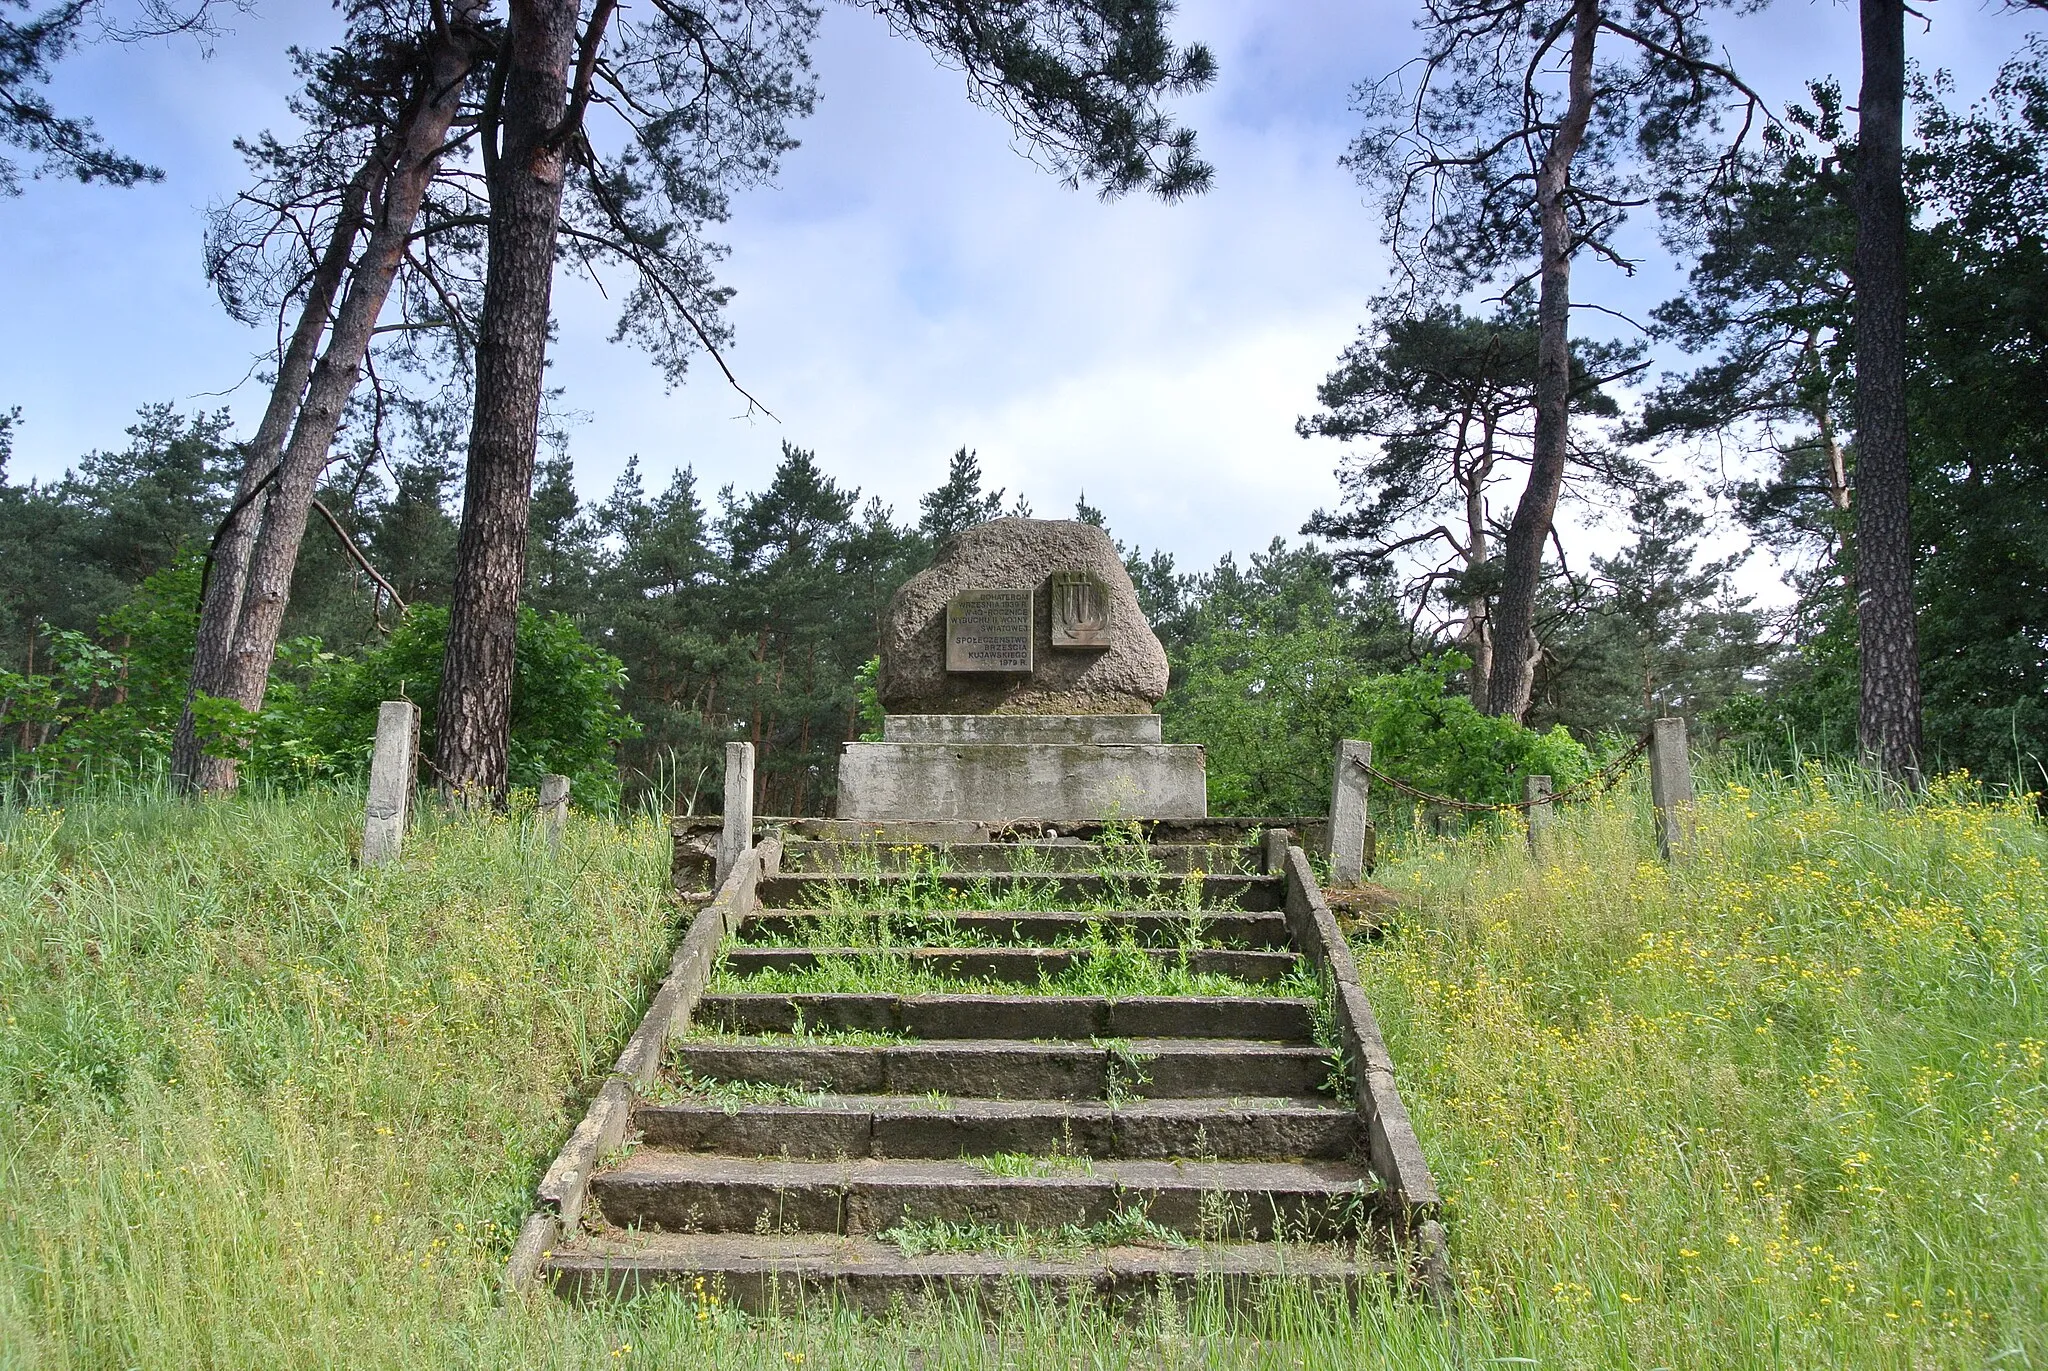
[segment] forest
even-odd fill
[[[2048,49],[2022,38],[1985,99],[1960,104],[1947,81],[1866,40],[1862,113],[1828,77],[1776,110],[1707,48],[1704,11],[1660,9],[1648,30],[1559,10],[1552,27],[1488,49],[1489,17],[1453,3],[1424,15],[1424,64],[1408,89],[1361,85],[1362,127],[1345,164],[1382,207],[1391,283],[1324,378],[1302,377],[1304,452],[1335,470],[1339,497],[1296,529],[1246,530],[1250,555],[1185,567],[1168,546],[1124,551],[1173,668],[1168,733],[1212,746],[1212,805],[1255,814],[1314,810],[1338,736],[1375,736],[1388,762],[1482,800],[1506,782],[1457,756],[1544,754],[1567,773],[1669,712],[1764,761],[1863,756],[1907,783],[1954,770],[2031,790],[2048,753],[2048,536],[2042,390]],[[517,284],[607,261],[630,277],[617,327],[677,379],[692,359],[726,369],[712,228],[737,192],[768,178],[815,95],[804,56],[817,16],[801,9],[663,7],[644,24],[604,6],[542,34],[559,88],[516,110],[492,63],[522,37],[482,7],[358,2],[337,47],[297,54],[299,133],[245,139],[248,189],[210,211],[204,264],[229,315],[278,329],[263,424],[239,435],[227,411],[154,403],[135,416],[125,449],[84,453],[60,479],[16,480],[4,465],[30,414],[0,410],[0,766],[16,781],[157,770],[201,792],[356,774],[378,697],[419,700],[439,785],[497,791],[561,770],[586,804],[706,805],[719,743],[753,741],[768,812],[829,813],[839,744],[867,730],[862,683],[887,597],[956,528],[1042,506],[1116,528],[1083,492],[986,490],[972,440],[930,466],[930,492],[901,513],[834,477],[830,436],[791,440],[751,489],[700,490],[686,451],[635,454],[606,498],[579,498],[571,431],[539,379],[547,345]],[[880,7],[899,31],[972,74],[979,97],[1073,182],[1176,200],[1205,192],[1212,172],[1164,103],[1214,79],[1208,49],[1168,39],[1166,6],[1137,7],[1123,32],[1063,27],[1055,4],[999,37],[942,6]],[[32,93],[93,13],[110,42],[218,17],[198,4],[123,31],[95,7],[9,29],[26,55],[6,136],[49,171],[122,186],[155,174]],[[1691,275],[1636,328],[1579,337],[1572,260],[1628,261],[1619,233],[1647,215]],[[521,137],[563,162],[567,191],[523,182],[506,151]],[[1745,564],[1783,576],[1790,602],[1761,608],[1739,589]],[[512,252],[514,220],[553,240]]]

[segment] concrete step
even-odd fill
[[[743,1034],[790,1033],[801,1027],[815,1031],[861,1031],[899,1034],[922,1039],[1008,1038],[1013,1039],[1177,1038],[1225,1037],[1306,1043],[1312,1040],[1312,1001],[1270,997],[1127,997],[952,995],[781,994],[744,992],[703,996],[691,1020],[701,1030]]]
[[[1008,873],[968,874],[784,874],[764,878],[757,889],[760,905],[775,908],[834,905],[848,909],[898,907],[906,894],[915,894],[920,900],[962,903],[986,893],[997,898],[1025,892],[1058,906],[1109,901],[1157,901],[1179,908],[1189,882],[1181,876],[1131,872],[1106,874],[1030,874]],[[1278,875],[1207,875],[1201,882],[1199,905],[1206,909],[1232,908],[1252,912],[1279,910],[1284,893],[1283,880]]]
[[[1313,816],[1102,819],[1047,819],[993,823],[964,820],[919,821],[774,817],[762,816],[756,818],[757,835],[773,830],[786,841],[806,839],[859,843],[947,845],[1000,842],[1007,843],[1071,839],[1085,842],[1142,840],[1151,845],[1194,844],[1248,846],[1256,842],[1261,829],[1288,828],[1304,846],[1314,851],[1325,846],[1326,818]],[[715,816],[677,816],[673,821],[675,832],[717,832],[723,820]]]
[[[790,1313],[801,1303],[825,1300],[880,1318],[899,1308],[974,1296],[995,1304],[1013,1295],[1020,1284],[1052,1295],[1087,1295],[1115,1307],[1148,1298],[1163,1290],[1183,1301],[1200,1294],[1220,1296],[1230,1307],[1251,1307],[1275,1281],[1302,1282],[1324,1299],[1357,1298],[1393,1271],[1383,1257],[1351,1245],[1239,1244],[1176,1248],[1147,1246],[1054,1249],[1043,1256],[1011,1256],[985,1251],[905,1255],[895,1246],[872,1238],[825,1235],[776,1236],[610,1232],[555,1251],[548,1268],[559,1292],[574,1297],[613,1297],[664,1284],[692,1290],[701,1278],[708,1293],[753,1314]]]
[[[741,977],[771,970],[788,971],[810,970],[830,962],[880,962],[940,976],[1026,985],[1082,967],[1098,954],[1088,949],[1017,947],[822,948],[733,945],[722,951],[723,966]],[[1249,983],[1277,982],[1295,969],[1301,959],[1291,952],[1202,948],[1190,950],[1154,948],[1136,950],[1164,968],[1184,964],[1190,973],[1226,976]]]
[[[1192,871],[1244,874],[1252,872],[1258,853],[1242,844],[1180,843],[1149,845],[1084,843],[1077,840],[963,843],[935,847],[916,843],[871,843],[786,838],[781,868],[788,873],[834,873],[895,872],[936,869],[959,873],[1010,873],[1084,872],[1123,865],[1153,866],[1175,874]]]
[[[826,1095],[804,1105],[730,1105],[712,1100],[638,1104],[632,1122],[647,1144],[679,1150],[762,1157],[951,1159],[1009,1153],[1106,1159],[1263,1158],[1350,1159],[1357,1154],[1359,1135],[1356,1111],[1325,1098],[1149,1099],[1112,1106],[1095,1102],[971,1099],[892,1095]]]
[[[992,941],[1025,944],[1069,944],[1085,941],[1099,932],[1114,938],[1128,933],[1139,944],[1178,946],[1190,941],[1205,946],[1269,949],[1283,949],[1291,946],[1284,914],[1277,912],[1210,911],[1194,916],[1178,912],[1124,911],[1097,913],[1074,911],[1034,911],[905,913],[881,911],[841,913],[807,909],[765,909],[747,918],[737,935],[742,942],[800,939],[829,920],[830,926],[861,928],[877,939],[887,935],[892,941],[937,943]]]
[[[1337,1069],[1333,1054],[1317,1046],[1233,1039],[1132,1038],[1090,1043],[1000,1039],[909,1042],[870,1046],[816,1044],[793,1038],[787,1043],[728,1043],[685,1039],[670,1047],[670,1065],[701,1080],[757,1083],[842,1094],[946,1095],[979,1098],[1091,1100],[1095,1099],[1321,1095]]]
[[[972,1161],[875,1159],[800,1161],[746,1159],[642,1147],[591,1180],[591,1194],[608,1225],[703,1233],[822,1233],[879,1236],[904,1223],[988,1225],[1051,1231],[1067,1224],[1096,1225],[1135,1211],[1177,1233],[1216,1240],[1324,1241],[1364,1237],[1373,1229],[1372,1177],[1359,1165],[1334,1161],[1175,1162],[1144,1159],[1048,1163],[1043,1174],[1000,1175]]]

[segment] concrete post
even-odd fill
[[[542,828],[550,851],[559,849],[567,814],[571,783],[568,777],[556,774],[547,774],[541,778],[538,800],[538,810]]]
[[[1331,884],[1338,887],[1356,886],[1362,880],[1366,859],[1365,848],[1369,778],[1364,768],[1370,765],[1372,749],[1370,741],[1340,740],[1336,750],[1328,834]]]
[[[419,713],[413,702],[401,700],[381,703],[373,748],[360,859],[363,866],[376,865],[397,857],[401,850],[416,782]]]
[[[1273,875],[1282,873],[1284,867],[1286,850],[1293,839],[1292,831],[1282,828],[1266,828],[1261,833],[1261,856],[1260,869],[1263,874]]]
[[[714,880],[715,887],[722,884],[727,875],[752,846],[755,753],[752,743],[733,742],[726,744],[723,826],[719,842]]]
[[[1547,775],[1533,775],[1525,778],[1523,799],[1527,805],[1527,838],[1532,854],[1540,854],[1548,834],[1554,815],[1551,798],[1553,787],[1552,778]]]
[[[1691,847],[1694,795],[1690,770],[1686,722],[1681,718],[1659,718],[1653,722],[1650,752],[1650,781],[1660,855],[1668,861],[1683,857]]]

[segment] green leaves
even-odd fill
[[[1593,769],[1589,752],[1560,725],[1542,733],[1502,717],[1480,713],[1459,690],[1454,675],[1471,668],[1470,660],[1457,653],[1444,653],[1399,673],[1365,677],[1353,685],[1350,702],[1364,731],[1347,735],[1369,739],[1374,747],[1374,766],[1423,790],[1477,803],[1502,803],[1520,800],[1523,777],[1548,774],[1559,790],[1584,778]]]
[[[1223,814],[1322,813],[1327,809],[1334,742],[1356,723],[1352,689],[1373,667],[1398,661],[1397,628],[1391,620],[1391,604],[1380,594],[1345,595],[1336,590],[1328,557],[1312,545],[1291,549],[1278,539],[1243,572],[1228,558],[1192,588],[1199,599],[1191,614],[1192,625],[1173,653],[1178,681],[1160,708],[1168,738],[1207,746],[1210,810]]]
[[[357,659],[318,653],[301,663],[302,682],[274,685],[248,755],[250,774],[289,782],[361,774],[366,767],[380,701],[407,698],[421,706],[423,745],[432,735],[448,613],[439,606],[411,606],[389,639]],[[521,607],[515,649],[509,774],[514,785],[533,785],[546,772],[570,776],[574,800],[588,808],[609,808],[619,793],[615,756],[617,743],[639,731],[619,703],[626,676],[619,659],[587,641],[569,617]]]

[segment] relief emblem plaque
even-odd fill
[[[1112,644],[1109,618],[1111,598],[1107,585],[1098,575],[1082,570],[1053,571],[1050,582],[1051,614],[1051,646],[1056,649],[1108,649]]]

